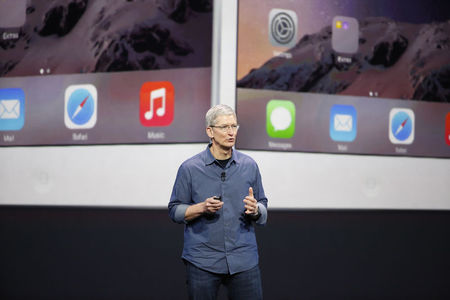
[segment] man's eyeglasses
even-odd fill
[[[215,128],[216,128],[222,131],[223,132],[228,132],[229,130],[233,130],[231,131],[235,132],[239,129],[239,125],[223,125],[221,126],[209,126]]]

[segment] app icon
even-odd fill
[[[297,16],[295,12],[291,10],[277,9],[272,9],[269,14],[269,26],[268,30],[269,34],[269,40],[273,46],[292,48],[296,44],[297,40]]]
[[[26,16],[26,10],[27,0],[0,0],[0,28],[17,28],[23,26],[25,22]]]
[[[65,91],[65,104],[64,119],[66,127],[70,129],[88,129],[95,126],[97,119],[97,91],[94,85],[88,84],[83,84],[81,85],[70,85]]]
[[[394,108],[390,110],[389,121],[389,138],[392,144],[411,144],[414,140],[414,126],[415,118],[414,113],[411,109],[401,108]]]
[[[332,23],[332,49],[337,52],[342,53],[349,54],[353,54],[358,51],[359,43],[359,25],[357,19],[349,17],[341,16],[334,16]]]
[[[295,130],[295,120],[296,112],[295,105],[293,102],[286,100],[271,100],[267,103],[266,110],[266,130],[269,137],[278,138],[290,138],[294,136]]]
[[[0,89],[0,131],[9,131],[18,130],[22,129],[24,125],[25,116],[25,95],[23,90],[19,88],[9,88],[5,89]]]
[[[140,111],[139,115],[141,124],[144,126],[167,126],[172,123],[174,116],[174,87],[170,82],[164,81],[159,82],[147,82],[142,85],[140,92]]]
[[[446,142],[450,147],[450,113],[447,113],[446,117],[445,134],[445,138]]]
[[[354,106],[348,105],[341,105],[337,104],[332,106],[330,113],[330,124],[329,128],[330,132],[330,136],[332,140],[342,142],[351,142],[355,140],[357,133],[357,112]]]

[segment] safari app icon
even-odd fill
[[[296,110],[295,105],[292,101],[286,100],[271,100],[267,103],[266,110],[266,130],[269,137],[276,138],[282,138],[287,139],[293,137],[295,133],[295,122]]]
[[[97,91],[95,86],[91,84],[81,84],[79,85],[69,85],[65,91],[65,101],[64,120],[65,124],[68,129],[89,129],[95,126],[97,119]]]
[[[414,113],[411,109],[407,108],[392,108],[389,115],[389,138],[392,144],[412,144],[414,140],[414,131],[415,117]]]

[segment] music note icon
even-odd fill
[[[148,120],[152,119],[154,114],[154,109],[155,103],[157,99],[162,99],[161,102],[162,102],[161,107],[156,110],[156,115],[160,117],[161,117],[165,114],[166,108],[165,110],[166,102],[166,89],[164,88],[160,88],[158,89],[150,92],[150,110],[146,112],[145,113],[145,119]]]
[[[162,82],[147,82],[142,85],[140,95],[140,121],[143,126],[168,126],[173,121],[174,109],[174,90],[173,85],[169,82],[166,81]]]

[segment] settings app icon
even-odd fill
[[[291,10],[277,9],[275,8],[270,11],[269,16],[269,40],[273,46],[292,48],[296,44],[297,32],[297,16],[295,12]]]

